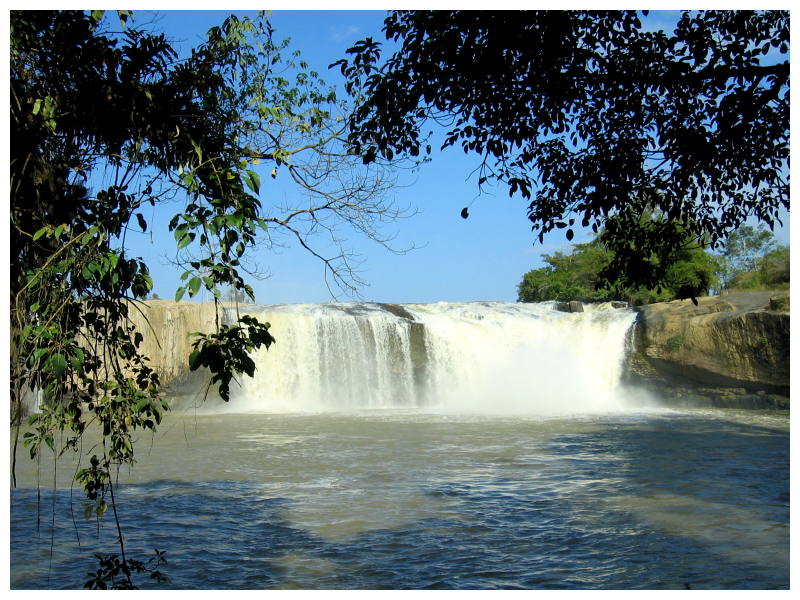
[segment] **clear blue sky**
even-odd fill
[[[525,271],[541,266],[540,254],[570,249],[562,231],[546,236],[544,245],[537,244],[526,217],[526,200],[508,197],[502,189],[495,195],[478,195],[476,178],[470,176],[478,161],[453,149],[434,155],[431,163],[424,165],[416,175],[400,174],[403,186],[389,192],[399,206],[414,206],[419,213],[385,228],[385,233],[396,233],[395,247],[416,246],[420,248],[398,256],[353,232],[348,232],[348,245],[364,259],[360,276],[370,284],[360,291],[364,300],[386,302],[422,302],[483,300],[516,301],[516,286]],[[357,40],[370,35],[382,41],[383,11],[275,11],[271,17],[276,39],[291,38],[291,47],[301,50],[303,59],[343,94],[342,80],[337,70],[327,70],[329,64],[345,56],[345,50]],[[250,280],[259,303],[322,302],[333,300],[324,282],[324,268],[321,262],[302,248],[288,247],[278,252],[257,248],[252,260],[272,275],[265,280]],[[128,240],[132,254],[141,255],[152,268],[156,293],[163,298],[173,298],[180,273],[168,264],[167,256],[174,255],[174,241],[165,228],[176,208],[174,204],[144,215],[152,222],[153,235],[131,235]],[[179,50],[186,51],[201,41],[207,29],[222,22],[227,11],[136,11],[135,20],[138,25],[150,23],[176,41]],[[261,203],[268,204],[271,193],[288,193],[273,186],[270,178],[262,178]],[[469,204],[471,216],[465,221],[458,213]],[[574,242],[588,241],[588,235],[577,232]],[[788,244],[788,228],[777,237]]]

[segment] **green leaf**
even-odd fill
[[[144,233],[147,229],[147,223],[142,214],[140,213],[136,213],[136,218],[137,216],[138,224]]]
[[[185,222],[175,227],[174,232],[174,237],[176,241],[178,241],[183,238],[186,233],[188,229],[188,226]],[[177,216],[171,221],[170,226],[171,226],[173,222],[176,222]]]
[[[63,355],[59,354],[56,354],[50,357],[50,365],[54,375],[59,378],[63,376],[67,366],[67,362]]]
[[[37,99],[34,103],[33,110],[32,108],[32,113],[33,115],[37,115],[40,111],[42,105],[42,101],[41,99]]]
[[[104,260],[108,265],[108,270],[115,270],[119,262],[119,256],[113,253],[109,253],[105,255]]]
[[[75,348],[75,356],[71,360],[72,366],[74,370],[78,370],[84,362],[85,358],[85,352],[80,348]]]
[[[193,140],[191,140],[191,144],[197,156],[199,161],[202,163],[202,153],[200,148],[198,144]]]
[[[188,285],[190,297],[195,296],[198,292],[202,283],[200,278],[196,277],[192,277],[189,281]]]
[[[175,300],[176,302],[180,301],[184,294],[186,290],[186,286],[182,286],[177,289],[175,296]]]
[[[196,370],[200,365],[201,352],[199,349],[195,349],[189,356],[189,366],[191,371]]]
[[[33,238],[34,242],[40,238],[47,233],[50,228],[49,226],[44,226],[36,232],[34,233]]]
[[[177,247],[179,250],[189,245],[194,239],[196,234],[194,232],[190,232],[183,235],[179,241]]]
[[[260,179],[259,175],[255,172],[251,170],[247,170],[244,177],[243,176],[244,181],[248,187],[256,196],[259,192],[260,186]]]

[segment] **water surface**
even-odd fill
[[[789,588],[789,420],[786,412],[704,411],[652,411],[554,417],[459,415],[408,409],[316,414],[172,414],[155,437],[138,441],[139,464],[120,474],[118,500],[129,552],[144,557],[155,548],[167,551],[170,588],[436,589],[686,589]],[[19,487],[11,493],[11,588],[80,588],[93,568],[93,551],[115,551],[113,521],[108,517],[99,523],[83,521],[80,489],[70,491],[68,482],[74,467],[62,460],[54,476],[51,460],[43,460],[39,467],[23,460],[19,468]]]

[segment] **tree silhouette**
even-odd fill
[[[379,43],[368,37],[347,50],[351,56],[336,63],[348,80],[347,89],[360,100],[350,120],[350,144],[365,160],[431,153],[432,138],[422,128],[432,120],[446,128],[441,147],[457,146],[478,157],[478,186],[497,182],[529,201],[528,215],[540,243],[547,232],[562,228],[570,241],[577,225],[605,231],[605,240],[615,257],[606,276],[648,286],[660,281],[687,241],[716,249],[728,233],[752,217],[772,228],[789,204],[789,17],[786,11],[714,11],[681,13],[672,32],[648,30],[638,12],[540,11],[514,12],[415,11],[391,13],[385,20],[385,36],[401,46],[383,62]],[[649,211],[664,215],[658,223],[643,218]]]

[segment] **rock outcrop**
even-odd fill
[[[556,301],[554,305],[554,309],[562,312],[575,313],[585,312],[584,311],[583,303],[580,301]]]
[[[216,330],[216,315],[213,303],[183,302],[176,302],[169,300],[149,300],[132,307],[129,313],[138,331],[142,332],[143,340],[140,351],[150,359],[150,364],[159,374],[164,384],[189,373],[188,358],[192,350],[193,339],[188,334],[192,332],[211,333]]]
[[[653,304],[636,308],[639,315],[632,333],[632,350],[629,355],[628,382],[655,391],[668,405],[758,408],[789,408],[789,311],[788,292],[743,292],[719,296],[699,298],[697,307],[689,300]]]

